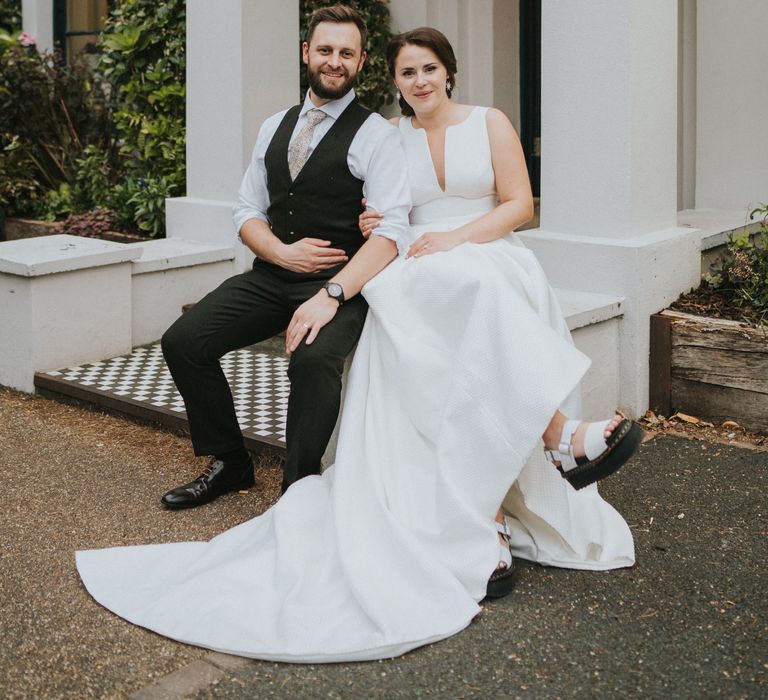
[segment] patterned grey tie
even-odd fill
[[[306,113],[307,121],[290,145],[289,168],[292,180],[296,180],[295,179],[308,159],[308,152],[314,130],[317,125],[327,116],[326,113],[316,109],[311,109]]]

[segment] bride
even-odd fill
[[[228,653],[276,661],[318,663],[392,657],[459,632],[478,614],[480,600],[508,593],[514,581],[511,553],[547,565],[600,571],[634,564],[633,540],[627,524],[590,484],[618,469],[639,444],[641,430],[619,416],[596,424],[567,419],[580,414],[578,387],[590,361],[573,346],[559,307],[533,254],[508,233],[531,217],[531,194],[519,141],[509,121],[499,111],[451,102],[457,65],[449,42],[437,29],[420,28],[394,38],[387,57],[405,116],[397,121],[408,159],[413,202],[410,249],[367,284],[363,291],[370,309],[348,379],[335,463],[320,476],[301,478],[269,511],[208,541],[78,551],[76,565],[91,596],[121,617],[177,640]],[[375,211],[361,215],[361,227],[367,235],[378,225]]]

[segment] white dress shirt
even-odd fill
[[[407,164],[398,129],[376,113],[372,113],[356,133],[348,151],[347,162],[352,175],[364,181],[363,194],[367,200],[367,207],[384,215],[373,234],[394,240],[402,253],[407,239],[408,215],[411,205],[410,189],[407,176]],[[287,110],[283,110],[265,120],[260,129],[249,167],[244,175],[233,212],[233,220],[237,234],[248,219],[260,219],[270,223],[267,214],[269,199],[264,155]],[[351,89],[344,97],[327,103],[318,108],[312,102],[308,92],[291,137],[291,143],[307,121],[306,113],[311,109],[320,109],[328,116],[315,127],[309,149],[309,156],[356,95]],[[322,232],[318,231],[316,237],[323,238]]]

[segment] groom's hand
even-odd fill
[[[364,238],[368,239],[371,235],[382,219],[383,215],[373,209],[369,210],[365,208],[367,204],[367,199],[363,197],[362,204],[364,211],[359,216],[359,228]]]
[[[333,319],[339,307],[339,302],[329,296],[326,290],[322,289],[296,309],[286,332],[286,352],[293,353],[305,337],[307,346],[312,343],[322,328]]]
[[[285,269],[295,272],[315,272],[331,268],[348,261],[348,257],[344,250],[330,248],[330,241],[313,238],[304,238],[291,244],[282,244],[278,251],[276,263]]]

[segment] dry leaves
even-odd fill
[[[761,452],[768,452],[768,436],[748,431],[740,426],[736,421],[727,420],[718,426],[701,418],[678,412],[668,418],[649,410],[639,421],[643,428],[653,434],[667,434],[681,436],[719,444],[726,444],[755,450]]]

